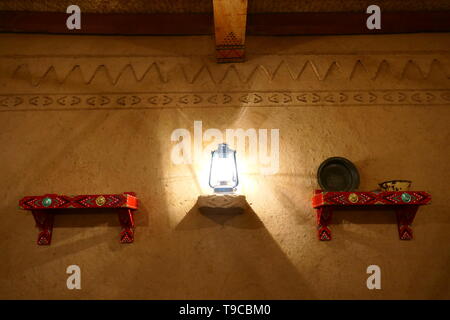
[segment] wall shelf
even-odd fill
[[[312,200],[313,207],[316,211],[317,219],[317,229],[319,241],[328,241],[332,239],[331,230],[328,228],[331,223],[333,213],[335,209],[353,207],[362,209],[372,207],[391,209],[395,210],[397,218],[399,236],[401,240],[411,240],[413,236],[411,225],[414,219],[419,206],[431,203],[431,195],[424,191],[402,191],[368,192],[328,192],[320,190],[316,190]]]
[[[132,243],[134,240],[134,213],[138,207],[138,199],[134,192],[126,192],[122,194],[110,194],[80,195],[72,196],[52,194],[47,194],[40,196],[26,196],[19,201],[19,206],[25,210],[32,211],[36,224],[40,231],[37,240],[37,245],[50,245],[51,241],[53,226],[54,216],[56,212],[62,209],[97,209],[101,208],[114,210],[118,215],[122,230],[120,233],[120,243]]]

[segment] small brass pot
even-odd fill
[[[379,184],[379,185],[383,191],[408,191],[410,188],[412,181],[406,180],[389,180],[391,181],[387,181],[380,183]]]

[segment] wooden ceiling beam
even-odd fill
[[[217,62],[221,63],[238,62],[243,62],[245,59],[245,39],[246,31],[247,9],[247,0],[213,0],[214,21],[215,33],[216,52]]]
[[[0,11],[0,32],[54,33],[69,34],[156,35],[209,35],[214,34],[213,14],[184,13],[180,14],[138,14],[120,13],[114,14],[82,13],[82,29],[67,30],[66,21],[68,14],[60,12],[42,12]],[[382,30],[369,30],[366,26],[367,15],[365,12],[353,13],[340,12],[336,13],[329,12],[301,13],[279,13],[249,14],[247,18],[247,35],[262,35],[267,36],[278,35],[367,34],[404,33],[419,32],[450,32],[450,10],[440,12],[382,12]]]

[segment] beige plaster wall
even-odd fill
[[[0,261],[0,299],[221,299],[225,298],[248,299],[450,299],[450,241],[449,168],[450,73],[449,34],[275,38],[248,38],[248,62],[234,65],[216,65],[212,37],[82,37],[2,34],[0,38]],[[252,209],[236,217],[205,217],[195,208],[196,196],[207,191],[204,159],[191,165],[176,165],[171,162],[171,132],[179,127],[192,131],[194,120],[201,120],[204,128],[280,129],[280,166],[277,174],[265,176],[241,154],[241,192],[246,194]],[[319,242],[316,237],[315,218],[310,199],[317,186],[315,174],[320,162],[331,156],[345,156],[356,164],[361,176],[360,190],[373,190],[381,180],[400,178],[413,180],[413,189],[430,191],[434,203],[419,210],[414,224],[415,240],[399,241],[394,211],[341,211],[334,216],[332,242]],[[118,241],[119,224],[115,213],[69,213],[56,216],[52,246],[36,246],[37,231],[31,214],[17,209],[21,196],[49,193],[77,194],[90,193],[117,193],[134,190],[141,200],[134,245],[121,245]],[[82,290],[67,290],[65,269],[73,263],[82,267]],[[382,269],[382,290],[366,289],[366,268],[373,263]]]

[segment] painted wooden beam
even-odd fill
[[[221,63],[236,62],[242,62],[245,58],[245,41],[247,12],[247,0],[213,0],[215,34],[216,52],[217,62]]]

